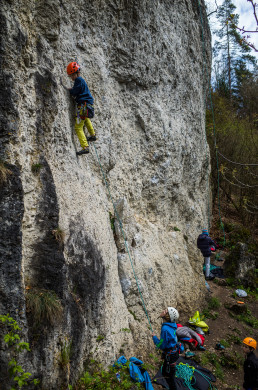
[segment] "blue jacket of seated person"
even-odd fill
[[[157,336],[153,336],[153,341],[157,348],[158,348],[167,353],[171,353],[172,354],[177,352],[181,354],[184,350],[183,344],[179,343],[176,334],[177,326],[175,322],[167,322],[162,324],[160,338],[159,340]]]

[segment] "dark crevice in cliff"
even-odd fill
[[[24,210],[23,197],[23,191],[19,168],[10,164],[6,164],[7,168],[13,173],[8,178],[6,183],[2,183],[0,187],[0,213],[1,217],[0,230],[0,235],[1,239],[0,246],[0,267],[1,271],[0,276],[0,305],[1,313],[7,313],[8,312],[17,318],[17,312],[21,310],[24,302],[22,297],[21,276],[22,242],[22,233],[21,229]]]
[[[23,293],[21,270],[22,252],[22,233],[21,229],[24,210],[23,197],[23,191],[19,168],[10,164],[6,164],[6,167],[12,172],[5,183],[0,183],[0,235],[1,239],[0,244],[0,314],[9,314],[14,318],[20,321],[25,319],[25,305]],[[7,373],[8,369],[5,349],[0,347],[0,383],[7,383],[8,379]],[[2,328],[0,328],[0,339],[3,337]]]
[[[56,98],[56,91],[57,85],[53,75],[50,71],[46,69],[42,69],[41,73],[37,72],[35,74],[35,86],[37,106],[37,112],[36,110],[37,118],[36,122],[37,132],[37,137],[39,145],[42,147],[46,140],[48,139],[52,142],[50,133],[52,124],[58,111],[58,106]]]
[[[66,267],[63,253],[59,243],[53,235],[52,231],[58,228],[59,220],[59,209],[54,181],[52,175],[52,173],[48,164],[44,157],[41,157],[40,162],[42,164],[42,168],[40,172],[40,176],[42,185],[42,192],[39,206],[39,211],[37,215],[36,220],[41,232],[41,239],[34,244],[34,253],[35,251],[32,267],[34,272],[33,281],[33,285],[39,288],[49,289],[55,291],[60,298],[62,298],[66,287],[65,282]]]

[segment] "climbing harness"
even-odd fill
[[[77,116],[81,117],[80,118],[80,119],[85,120],[87,118],[92,119],[94,116],[94,109],[93,105],[90,104],[85,102],[83,105],[78,105],[77,108]]]
[[[104,171],[99,158],[95,144],[93,144],[99,165],[100,166],[104,181],[108,191],[110,199],[112,203],[114,210],[116,216],[122,233],[125,245],[126,250],[128,254],[131,265],[136,283],[140,296],[145,313],[150,327],[150,330],[153,331],[152,328],[148,313],[146,308],[137,277],[134,269],[130,253],[127,243],[126,238],[121,221],[114,202],[111,194],[109,186],[106,179]]]
[[[94,116],[94,109],[93,105],[90,104],[85,102],[83,105],[79,104],[76,108],[76,120],[78,125],[81,121],[81,120],[85,120],[87,118],[92,119]]]

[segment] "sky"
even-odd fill
[[[252,4],[246,0],[232,0],[232,2],[236,7],[235,13],[239,15],[239,27],[243,29],[243,25],[247,30],[253,30],[255,31],[257,27],[255,17],[254,17]],[[207,12],[208,14],[216,9],[216,2],[219,7],[223,2],[223,0],[209,0],[205,0],[207,7]],[[255,33],[244,34],[246,35],[250,35],[249,41],[253,43],[258,51],[258,31]],[[215,27],[217,23],[216,18],[216,13],[213,13],[209,18],[211,30]],[[258,59],[258,52],[253,51],[249,53],[254,56]],[[213,42],[220,39],[218,37],[213,35]],[[258,16],[258,6],[256,13]]]

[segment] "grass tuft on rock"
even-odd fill
[[[53,325],[61,320],[63,311],[63,308],[60,300],[54,291],[42,289],[32,288],[27,291],[26,296],[26,302],[27,310],[31,315],[33,319],[35,326],[38,326],[42,324],[48,324]]]
[[[8,168],[7,167],[5,162],[1,161],[0,162],[0,185],[4,185],[6,183],[9,176],[12,175],[12,171]]]

